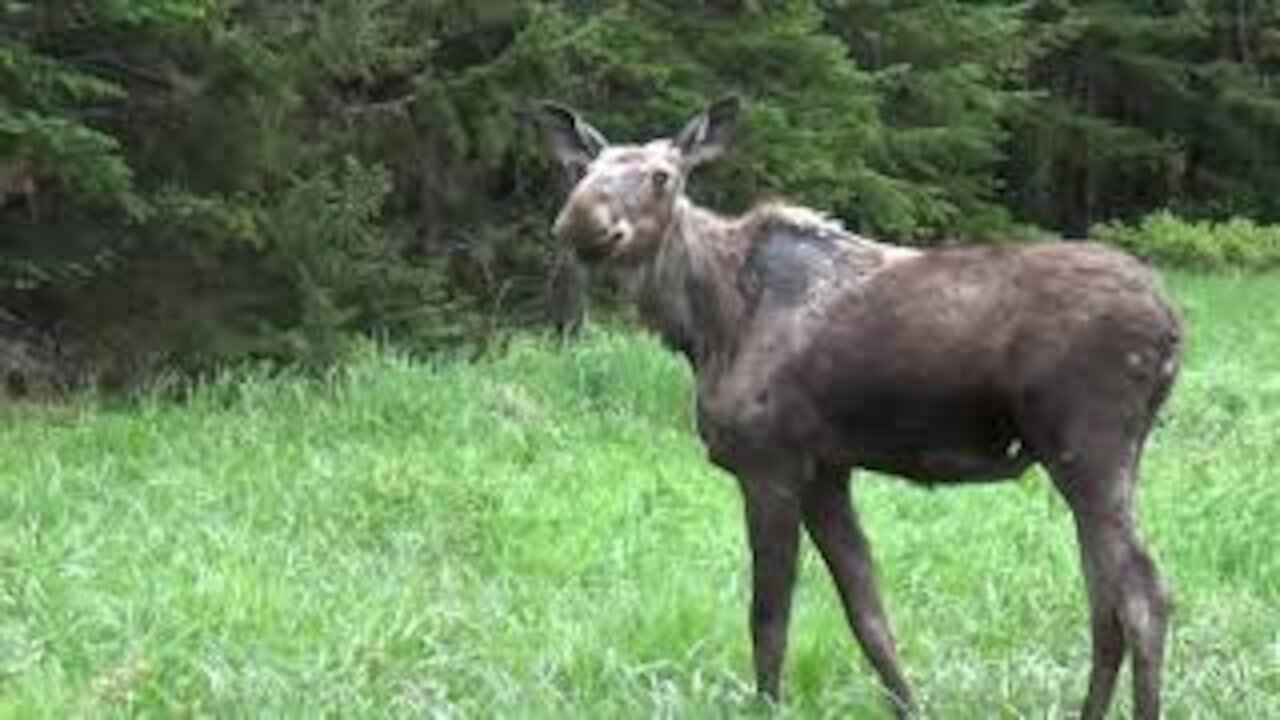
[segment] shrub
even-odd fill
[[[1245,218],[1235,218],[1225,221],[1198,221],[1183,219],[1168,211],[1161,211],[1147,216],[1137,223],[1109,222],[1093,227],[1093,237],[1124,249],[1150,262],[1175,267],[1204,270],[1244,269],[1259,270],[1280,267],[1280,225],[1264,225]]]

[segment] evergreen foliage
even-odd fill
[[[1272,222],[1280,220],[1280,205],[1272,189],[1280,179],[1280,97],[1276,84],[1280,60],[1280,13],[1272,3],[1213,0],[1187,3],[1037,0],[1029,6],[1024,42],[1028,55],[1026,86],[1039,93],[1013,113],[1014,141],[1008,151],[1011,186],[1027,218],[1074,236],[1083,235],[1091,224],[1109,218],[1133,216],[1164,205],[1193,216],[1244,214]]]
[[[556,254],[546,230],[564,184],[523,115],[531,100],[548,96],[582,108],[611,138],[628,139],[669,132],[708,98],[733,92],[748,100],[737,149],[692,188],[701,201],[731,212],[773,195],[827,209],[861,232],[913,244],[1014,237],[1033,225],[1074,236],[1107,219],[1133,220],[1158,207],[1196,218],[1280,221],[1280,12],[1267,0],[1151,3],[1111,0],[1011,3],[932,0],[551,1],[477,0],[0,0],[0,315],[54,337],[104,380],[128,380],[169,365],[193,372],[248,358],[327,365],[358,335],[375,335],[421,351],[485,339],[496,327],[540,321]]]

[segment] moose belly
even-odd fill
[[[1011,416],[997,408],[974,402],[914,404],[908,401],[844,414],[833,423],[835,453],[845,462],[927,484],[999,481],[1019,477],[1033,461],[1016,432]]]

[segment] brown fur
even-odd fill
[[[587,260],[611,264],[622,274],[645,323],[690,360],[696,372],[698,429],[712,461],[737,477],[743,493],[753,560],[752,633],[758,688],[777,698],[800,527],[816,542],[839,589],[851,627],[898,711],[908,715],[914,705],[876,589],[869,550],[848,499],[848,473],[856,467],[880,470],[926,485],[1015,479],[1033,462],[1045,466],[1075,516],[1089,600],[1094,653],[1083,717],[1104,716],[1124,653],[1133,653],[1135,712],[1140,718],[1156,718],[1168,605],[1162,583],[1133,526],[1133,493],[1142,446],[1177,371],[1180,324],[1143,265],[1116,250],[1083,242],[914,252],[869,241],[806,209],[771,203],[738,218],[725,218],[696,206],[683,195],[683,176],[695,163],[717,154],[737,107],[717,104],[691,122],[674,140],[591,152],[591,143],[574,144],[585,122],[549,105],[544,126],[562,158],[585,159],[586,172],[556,222],[557,235]]]

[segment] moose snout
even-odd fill
[[[631,227],[627,219],[616,217],[605,204],[570,203],[564,209],[553,224],[553,232],[558,240],[574,250],[581,259],[588,262],[603,260],[615,252],[630,237]]]

